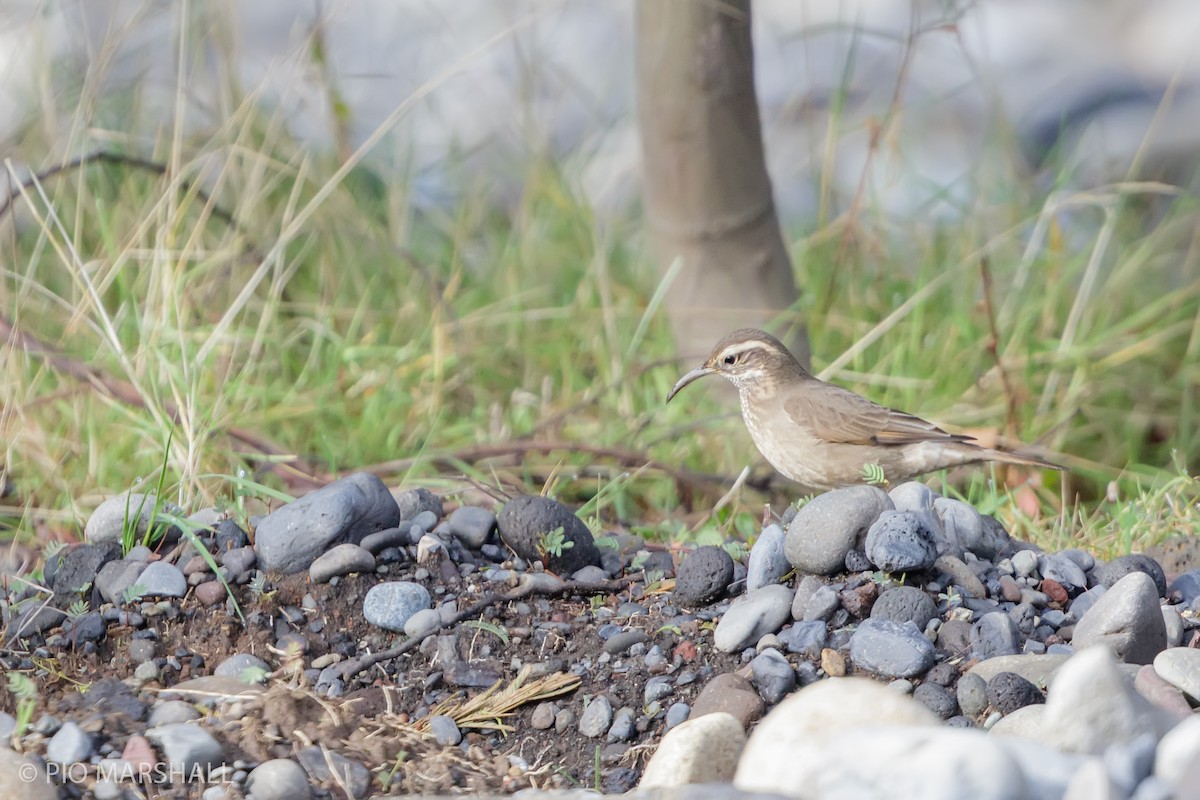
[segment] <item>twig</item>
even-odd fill
[[[989,258],[985,255],[980,260],[980,267],[984,307],[989,327],[989,337],[986,346],[994,361],[1001,380],[1006,402],[1006,431],[1008,435],[1016,436],[1018,427],[1018,399],[1012,385],[999,353],[999,335],[995,310],[992,298],[992,280]]]
[[[478,616],[483,610],[498,603],[515,602],[533,596],[557,597],[573,593],[588,595],[613,593],[626,587],[633,581],[628,578],[601,582],[565,581],[554,586],[544,586],[531,582],[526,582],[507,592],[501,593],[489,593],[473,605],[455,614],[436,628],[409,639],[391,649],[355,658],[342,663],[339,670],[342,680],[347,680],[365,669],[378,663],[396,658],[417,648],[427,638],[459,623]]]

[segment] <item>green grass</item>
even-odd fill
[[[288,488],[265,467],[296,455],[324,475],[382,464],[389,481],[462,489],[461,476],[511,492],[544,490],[587,508],[601,522],[634,522],[655,535],[717,538],[724,532],[742,533],[769,498],[781,509],[796,493],[739,488],[707,527],[690,534],[682,519],[712,508],[747,463],[762,466],[728,396],[694,390],[667,408],[662,399],[681,371],[656,296],[659,287],[637,216],[598,219],[556,164],[535,164],[516,205],[498,210],[470,183],[456,208],[432,212],[411,206],[407,175],[377,172],[302,148],[244,106],[209,138],[165,137],[140,158],[169,166],[165,174],[118,161],[87,165],[35,183],[19,199],[0,233],[0,316],[100,376],[90,381],[16,342],[0,346],[0,468],[17,488],[0,513],[9,538],[47,529],[74,537],[98,500],[169,470],[171,496],[187,509],[214,502],[241,504],[248,485]],[[1195,278],[1195,197],[1177,196],[1165,213],[1146,213],[1157,186],[1112,186],[1086,194],[1039,196],[1027,180],[980,167],[978,201],[954,224],[905,225],[863,212],[790,233],[818,370],[838,383],[950,426],[1042,443],[1073,467],[1065,487],[1050,473],[1032,515],[980,470],[960,490],[1042,541],[1074,541],[1118,551],[1179,530],[1194,533],[1200,439],[1195,398],[1200,384],[1200,281]],[[461,457],[478,446],[531,439],[559,443],[557,450],[483,462]],[[726,477],[713,485],[682,483],[658,465]],[[283,454],[264,458],[232,430],[277,444]],[[580,445],[628,452],[628,460],[579,451]],[[33,130],[24,150],[51,165]]]

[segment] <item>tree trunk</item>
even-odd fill
[[[803,363],[809,364],[807,337],[797,305],[798,289],[777,218],[764,156],[754,83],[749,0],[637,0],[637,71],[639,120],[643,157],[645,213],[659,270],[666,279],[678,259],[679,267],[666,293],[665,304],[680,354],[691,358],[705,353],[721,336],[738,327],[766,327],[772,322]]]

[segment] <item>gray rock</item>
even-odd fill
[[[572,574],[571,579],[583,583],[600,583],[608,579],[608,573],[601,567],[589,565],[584,567]]]
[[[1029,785],[1027,799],[1032,800],[1057,800],[1063,798],[1069,784],[1074,776],[1085,762],[1085,758],[1078,755],[1063,753],[1047,747],[1039,742],[1014,736],[1001,735],[993,728],[989,737],[1006,750],[1017,762]],[[1006,723],[1028,711],[1040,711],[1045,707],[1040,705],[1027,707],[1000,721]]]
[[[60,796],[58,789],[47,773],[40,760],[27,756],[18,754],[6,747],[0,747],[0,797],[24,800],[59,800]]]
[[[1195,702],[1200,703],[1200,649],[1176,647],[1162,650],[1153,660],[1154,671],[1163,679],[1180,690]]]
[[[95,642],[103,638],[106,632],[106,624],[99,611],[93,611],[64,620],[62,624],[63,633],[72,647],[79,647],[87,642]]]
[[[431,608],[431,598],[424,586],[410,582],[385,582],[373,586],[368,592],[363,603],[363,615],[373,625],[401,633],[407,620],[420,610]]]
[[[1160,676],[1152,665],[1144,665],[1138,671],[1134,681],[1134,689],[1156,707],[1180,719],[1192,717],[1192,707],[1181,690]]]
[[[782,698],[795,689],[797,682],[796,672],[783,656],[776,649],[768,648],[759,653],[750,663],[751,672],[750,679],[752,684],[766,703],[772,705],[779,702]]]
[[[343,543],[333,547],[313,560],[309,568],[310,579],[315,584],[327,583],[334,577],[348,575],[354,573],[372,573],[376,567],[375,557],[367,550],[357,544]]]
[[[135,537],[138,542],[142,541],[155,519],[156,495],[130,491],[109,498],[101,503],[89,518],[85,526],[85,540],[90,543],[121,542],[127,521],[136,520]],[[185,511],[173,503],[163,500],[156,511],[177,516],[186,516]],[[168,542],[178,537],[179,531],[172,527],[168,527]]]
[[[1170,724],[1146,700],[1136,693],[1122,676],[1113,653],[1107,647],[1091,647],[1074,655],[1058,670],[1048,692],[1043,720],[1043,729],[1048,742],[1068,752],[1100,755],[1110,746],[1130,743],[1144,733],[1160,735],[1160,728]],[[1137,574],[1152,585],[1148,576]]]
[[[936,604],[926,592],[914,586],[896,586],[883,591],[874,603],[870,615],[871,619],[879,619],[898,623],[911,622],[920,630],[924,630],[929,621],[937,616]]]
[[[141,597],[164,597],[179,598],[184,596],[187,592],[187,580],[177,567],[164,561],[158,561],[150,564],[143,570],[132,588]]]
[[[1096,586],[1080,594],[1072,600],[1068,608],[1070,614],[1077,621],[1081,619],[1087,612],[1107,591],[1106,587],[1100,586]]]
[[[791,568],[785,552],[786,534],[781,526],[774,524],[765,527],[751,549],[747,565],[746,591],[751,591],[779,581]]]
[[[1038,558],[1039,570],[1043,578],[1056,581],[1069,591],[1081,591],[1087,588],[1087,577],[1084,571],[1071,559],[1060,554],[1043,554]]]
[[[971,645],[974,656],[982,661],[1000,656],[1013,655],[1021,651],[1020,634],[1015,623],[1008,614],[998,611],[984,614],[971,630]]]
[[[940,496],[924,484],[916,481],[910,481],[892,488],[888,493],[896,511],[913,513],[932,535],[938,555],[950,553],[961,557],[963,550],[956,542],[951,541],[945,534],[940,517],[935,510],[935,504]]]
[[[850,657],[856,667],[888,677],[910,678],[924,674],[934,664],[935,654],[933,645],[912,622],[900,624],[880,619],[867,619],[860,624],[850,639]]]
[[[987,696],[991,706],[1003,715],[1007,716],[1020,708],[1045,702],[1045,698],[1040,689],[1030,681],[1013,672],[1000,672],[987,682]]]
[[[146,724],[150,727],[157,727],[169,724],[184,723],[200,718],[200,713],[193,704],[180,700],[161,700],[154,705]]]
[[[679,720],[673,725],[668,724],[669,731],[662,739],[646,767],[639,786],[642,791],[658,787],[669,788],[700,784],[728,783],[732,779],[746,740],[746,735],[740,723],[733,716],[723,713],[714,713],[690,720]],[[672,714],[668,710],[668,721]]]
[[[202,776],[211,768],[220,764],[222,760],[222,747],[216,739],[197,723],[176,723],[147,729],[144,734],[151,742],[155,743],[173,773]]]
[[[960,500],[944,497],[936,497],[933,502],[933,508],[940,521],[943,534],[943,540],[952,547],[944,551],[959,555],[968,552],[987,558],[994,556],[994,552],[988,555],[981,552],[984,533],[984,525],[982,517],[973,506]]]
[[[1037,572],[1039,562],[1038,553],[1033,550],[1026,549],[1018,551],[1011,556],[1010,561],[1015,574],[1019,577],[1033,577]]]
[[[498,517],[498,526],[501,539],[519,556],[529,561],[542,560],[548,569],[560,574],[570,574],[588,565],[600,566],[600,553],[586,524],[567,507],[547,497],[525,495],[516,497],[505,504]],[[563,545],[555,552],[547,551],[544,546],[547,536],[562,527]]]
[[[753,644],[764,634],[777,632],[789,617],[793,590],[780,584],[771,584],[737,598],[719,621],[714,632],[714,644],[717,649],[726,652],[734,652]]]
[[[840,606],[840,599],[836,591],[826,585],[821,585],[809,596],[799,618],[803,621],[826,621],[830,619]],[[794,601],[792,609],[794,615],[796,610]]]
[[[423,488],[418,488],[397,493],[394,498],[399,514],[399,519],[406,520],[414,520],[420,513],[429,512],[434,516],[435,520],[440,519],[444,516],[444,508],[442,498]]]
[[[453,746],[462,742],[463,736],[458,726],[452,717],[438,714],[430,716],[428,722],[430,732],[433,736],[436,743],[442,746]]]
[[[422,637],[440,628],[442,624],[442,619],[438,609],[420,609],[407,619],[403,627],[404,634],[412,638]]]
[[[47,572],[52,574],[45,579],[54,594],[60,597],[77,594],[93,585],[100,570],[108,563],[119,558],[121,549],[119,543],[109,542],[78,545],[60,552],[47,562]],[[52,570],[50,564],[56,565]]]
[[[378,556],[384,549],[404,547],[415,543],[412,534],[414,527],[417,533],[416,540],[417,542],[424,533],[424,529],[409,522],[408,524],[383,530],[364,536],[359,545],[372,554]]]
[[[265,682],[272,672],[271,667],[259,657],[248,653],[234,653],[223,660],[213,671],[213,675],[233,678],[246,684],[259,684]]]
[[[986,588],[967,564],[956,556],[946,554],[939,557],[934,563],[934,567],[949,578],[951,584],[957,587],[968,596],[981,599],[987,596]]]
[[[651,637],[645,631],[638,629],[632,629],[619,632],[607,639],[603,646],[604,652],[614,655],[622,654],[635,644],[648,641]]]
[[[798,654],[805,659],[813,661],[819,659],[822,649],[826,646],[827,636],[826,623],[819,621],[797,621],[777,634],[779,640],[790,653]]]
[[[967,673],[977,675],[987,682],[999,672],[1012,671],[1040,687],[1048,686],[1057,670],[1068,660],[1069,655],[1047,653],[1038,655],[1012,655],[1000,656],[981,661],[973,666]]]
[[[1092,573],[1097,584],[1107,587],[1111,587],[1119,580],[1132,572],[1142,572],[1151,577],[1154,582],[1157,595],[1164,598],[1167,593],[1167,584],[1163,569],[1152,557],[1142,554],[1131,554],[1116,558],[1111,561],[1096,567]]]
[[[676,602],[686,607],[696,607],[708,604],[726,595],[733,577],[734,567],[733,560],[723,548],[709,545],[698,548],[683,560],[677,571],[674,595]]]
[[[1163,606],[1161,610],[1163,617],[1167,641],[1167,648],[1182,646],[1185,631],[1183,619],[1179,610],[1173,606]]]
[[[942,719],[947,720],[959,714],[960,710],[955,694],[943,686],[928,681],[916,687],[913,693],[913,698]]]
[[[668,707],[665,719],[666,729],[668,731],[680,725],[689,719],[691,714],[691,708],[687,703],[681,702],[677,702]],[[739,730],[741,730],[740,723]]]
[[[1172,791],[1174,797],[1182,798],[1194,793],[1196,785],[1195,781],[1200,771],[1200,715],[1194,715],[1183,721],[1163,736],[1156,751],[1154,766],[1154,776],[1160,780]]]
[[[1149,575],[1139,571],[1135,571],[1118,580],[1087,612],[1075,627],[1072,644],[1078,651],[1095,644],[1102,644],[1128,664],[1150,664],[1156,655],[1167,647],[1166,630],[1154,581]]]
[[[451,513],[447,520],[447,524],[450,534],[459,540],[466,547],[477,550],[487,543],[497,527],[497,517],[491,510],[475,506],[461,506]]]
[[[295,754],[295,759],[305,771],[312,781],[324,786],[336,785],[345,788],[352,800],[362,800],[369,795],[371,783],[371,774],[365,766],[357,761],[345,757],[335,751],[320,746],[304,747]]]
[[[400,515],[396,502],[384,484],[374,475],[357,473],[330,484],[276,510],[261,520],[256,531],[255,545],[261,569],[291,574],[307,569],[317,557],[332,545],[344,542],[357,543],[368,534],[398,526]]]
[[[91,735],[87,733],[74,722],[68,721],[63,724],[46,745],[46,760],[67,765],[85,761],[91,757],[94,748]]]
[[[46,605],[42,602],[30,602],[9,625],[5,634],[5,643],[11,642],[19,638],[27,638],[50,629],[63,623],[67,618],[65,613],[59,609]]]
[[[660,700],[674,693],[674,678],[666,675],[662,675],[652,677],[647,680],[643,694],[643,704],[648,705],[656,700]]]
[[[866,557],[881,570],[891,573],[900,573],[925,570],[932,566],[937,557],[936,545],[933,532],[928,528],[922,518],[915,513],[906,511],[884,511],[868,529],[865,544]]]
[[[137,579],[147,567],[145,563],[122,560],[109,561],[101,567],[95,578],[95,587],[106,602],[118,605],[124,602],[126,592],[137,583]]]
[[[307,776],[302,767],[291,759],[282,758],[268,760],[251,770],[247,778],[246,785],[253,800],[310,800],[312,795]]]
[[[892,502],[883,490],[874,486],[853,486],[819,495],[799,509],[787,529],[785,552],[790,564],[801,572],[824,575],[829,575],[842,570],[848,553],[860,543],[866,532],[882,512],[893,507]]]
[[[968,672],[960,677],[956,687],[956,697],[960,708],[963,714],[970,717],[979,717],[986,709],[988,705],[987,688],[987,683],[983,678],[976,674]]]
[[[251,546],[244,546],[220,551],[218,562],[228,569],[235,580],[239,577],[248,573],[257,564],[257,554]]]
[[[581,734],[589,738],[597,738],[607,733],[612,723],[613,711],[611,703],[605,695],[595,695],[587,705],[579,719],[579,730]]]
[[[1200,595],[1200,569],[1193,569],[1181,574],[1171,582],[1169,589],[1170,594],[1179,598],[1185,606],[1191,606]]]
[[[636,734],[635,722],[636,718],[635,711],[629,707],[622,707],[616,711],[613,721],[607,733],[607,739],[609,743],[630,741]]]

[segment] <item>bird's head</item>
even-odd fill
[[[681,377],[668,394],[667,403],[686,386],[705,375],[716,374],[725,377],[741,392],[749,389],[768,390],[779,382],[805,372],[794,357],[782,343],[772,335],[757,329],[740,329],[728,335],[718,343],[702,365]]]

